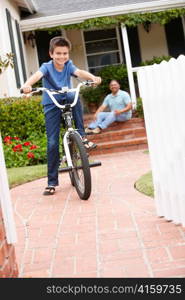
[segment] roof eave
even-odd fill
[[[34,30],[44,28],[49,28],[62,25],[67,25],[80,23],[88,19],[96,17],[111,16],[130,13],[140,13],[150,11],[155,12],[168,9],[173,8],[185,7],[185,3],[184,0],[180,0],[175,3],[171,0],[163,0],[151,2],[146,3],[134,4],[121,6],[104,8],[86,11],[82,11],[77,13],[75,12],[67,14],[63,14],[59,15],[51,16],[36,18],[29,19],[20,21],[21,31],[27,31]]]

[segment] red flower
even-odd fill
[[[36,145],[32,145],[30,148],[30,150],[32,150],[38,148]]]
[[[34,158],[34,154],[32,152],[28,152],[27,155],[28,159],[30,159]]]
[[[13,143],[11,141],[11,137],[10,136],[6,136],[4,139],[4,143],[9,144]]]
[[[27,146],[31,145],[31,143],[30,142],[26,142],[22,145]]]
[[[19,144],[13,147],[13,149],[14,152],[21,151],[19,152],[23,151],[22,146],[22,144]]]
[[[18,137],[13,137],[12,139],[16,140],[20,140],[20,138]]]

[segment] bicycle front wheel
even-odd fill
[[[72,175],[72,178],[74,182],[74,185],[80,198],[83,200],[87,200],[90,196],[91,192],[91,176],[88,158],[87,154],[81,139],[79,135],[75,132],[74,132],[69,135],[69,147],[72,161],[73,165]]]

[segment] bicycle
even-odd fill
[[[61,113],[62,117],[65,127],[65,132],[63,135],[62,142],[63,156],[61,160],[61,163],[66,165],[59,168],[59,172],[69,172],[71,184],[75,187],[80,199],[84,200],[88,200],[91,194],[91,176],[90,167],[100,166],[102,162],[97,162],[89,163],[89,158],[85,149],[82,138],[78,132],[76,128],[74,128],[73,123],[72,108],[76,105],[81,87],[84,85],[90,85],[94,82],[86,81],[81,81],[76,88],[72,88],[64,87],[60,90],[55,90],[42,87],[32,88],[31,94],[46,91],[53,102],[57,107],[61,109]],[[65,94],[75,92],[75,96],[72,103],[59,104],[53,95],[58,94]]]

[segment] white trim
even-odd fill
[[[133,73],[132,66],[130,50],[128,38],[127,29],[125,25],[123,24],[121,24],[121,31],[123,40],[123,44],[125,53],[126,64],[128,76],[129,85],[131,98],[133,106],[133,109],[135,109],[137,105],[135,86]]]
[[[184,39],[185,37],[185,17],[183,17],[181,18],[183,27]]]
[[[85,59],[85,69],[88,70],[90,69],[88,69],[88,65],[87,54],[85,45],[84,32],[86,30],[82,30],[81,28],[80,32],[81,32],[82,43]]]
[[[141,3],[124,5],[104,8],[92,10],[76,12],[65,14],[34,18],[20,21],[21,31],[27,31],[42,28],[52,27],[62,25],[67,25],[71,24],[80,23],[87,19],[96,17],[109,16],[124,14],[131,13],[139,13],[146,12],[150,11],[155,12],[168,9],[170,8],[185,7],[185,1],[183,0],[173,1],[175,0],[157,0],[159,1]]]
[[[111,53],[109,54],[114,53],[118,53],[121,51],[118,49],[116,50],[103,51],[99,52],[91,53],[87,54],[87,58],[89,56],[93,56],[105,54],[107,54]]]
[[[32,0],[27,1],[29,0],[23,0],[26,6],[30,12],[31,13],[35,13],[33,12],[38,9],[36,7],[35,4],[33,4]]]

